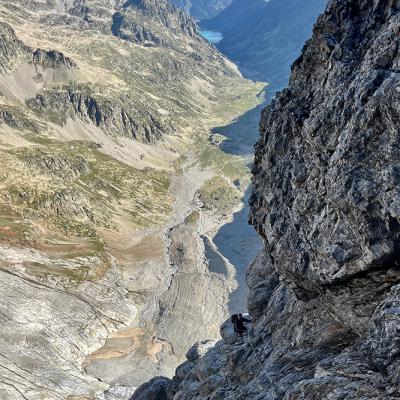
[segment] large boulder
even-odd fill
[[[156,377],[139,387],[131,397],[130,400],[166,400],[170,399],[169,395],[174,385],[173,380],[163,377]]]
[[[187,360],[191,361],[195,361],[205,355],[209,349],[213,347],[216,343],[218,341],[214,340],[207,340],[196,343],[192,346],[186,354]]]

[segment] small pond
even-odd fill
[[[199,32],[202,36],[210,42],[214,44],[216,44],[220,42],[223,38],[223,36],[220,32],[216,32],[212,31],[203,30]]]

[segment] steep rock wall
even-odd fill
[[[398,27],[399,19],[397,6],[393,2],[337,1],[331,3],[328,11],[316,26],[314,36],[306,46],[302,55],[294,64],[289,88],[278,95],[276,101],[264,112],[261,123],[261,137],[256,150],[251,222],[266,241],[266,248],[271,257],[274,268],[298,290],[308,296],[318,295],[323,288],[349,281],[359,274],[378,269],[386,270],[396,263],[399,232],[397,203],[399,180],[397,173],[398,154],[399,82],[398,71],[400,60],[398,53],[399,37]]]
[[[206,352],[189,353],[187,362],[178,368],[172,381],[157,379],[134,395],[132,399],[149,399],[153,387],[167,399],[181,400],[230,399],[234,400],[302,399],[398,399],[400,378],[399,345],[400,298],[399,239],[399,101],[400,91],[399,68],[399,37],[400,5],[399,1],[333,0],[315,25],[313,37],[305,46],[301,57],[294,63],[289,87],[278,95],[262,115],[260,140],[256,148],[250,220],[264,239],[265,247],[248,270],[247,281],[250,288],[249,309],[253,318],[253,328],[245,338],[235,338],[228,321],[221,329],[223,340]]]

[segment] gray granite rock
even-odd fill
[[[398,73],[399,56],[397,52],[399,16],[397,6],[363,1],[333,1],[316,26],[313,38],[306,44],[302,56],[293,64],[290,87],[280,93],[270,107],[264,111],[261,123],[261,137],[256,150],[251,220],[263,238],[274,269],[305,297],[316,296],[326,287],[348,281],[360,274],[377,269],[386,269],[396,263],[397,257],[399,182],[396,172],[398,157],[398,104],[400,95]]]
[[[199,342],[192,346],[188,351],[186,355],[188,361],[195,361],[199,358],[203,356],[208,350],[209,349],[215,345],[216,341],[210,340],[206,341]]]
[[[161,377],[156,377],[147,383],[141,386],[129,400],[167,400],[168,398],[167,394],[169,386],[173,384],[171,380],[167,378]]]
[[[20,40],[18,39],[13,30],[9,25],[4,23],[0,23],[0,73],[3,74],[8,72],[13,69],[16,65],[22,61],[28,60],[29,58],[30,49]]]

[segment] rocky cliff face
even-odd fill
[[[187,399],[399,399],[399,354],[400,288],[399,241],[399,177],[397,171],[399,160],[399,38],[400,4],[394,1],[332,0],[314,28],[314,34],[293,66],[290,84],[263,113],[261,123],[261,138],[256,148],[250,220],[264,239],[265,248],[248,269],[247,281],[250,288],[249,309],[253,318],[253,328],[246,338],[234,338],[229,322],[220,329],[224,339],[207,352],[197,345],[188,355],[188,361],[178,369],[173,381],[157,380],[141,390],[151,393],[152,387],[168,399],[180,400]],[[132,399],[149,399],[139,392]]]

